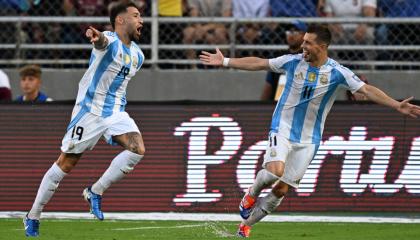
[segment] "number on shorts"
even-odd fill
[[[73,138],[75,134],[78,136],[78,137],[79,142],[82,138],[83,133],[84,129],[84,128],[79,126],[75,126],[73,129],[71,138]]]

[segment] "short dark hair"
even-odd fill
[[[318,43],[320,41],[325,44],[330,45],[332,36],[331,37],[331,33],[327,25],[319,24],[313,24],[309,26],[306,32],[308,33],[312,33],[317,35],[317,39]]]
[[[40,80],[42,72],[40,66],[38,65],[27,65],[23,67],[22,67],[19,72],[21,78],[24,78],[29,76],[39,78]]]
[[[115,22],[116,18],[119,14],[127,12],[127,8],[132,7],[133,7],[139,10],[139,8],[137,4],[131,1],[123,1],[115,4],[110,10],[110,21],[113,29],[115,29]]]

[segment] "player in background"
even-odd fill
[[[368,99],[396,110],[405,115],[416,118],[420,115],[420,107],[409,103],[414,97],[411,97],[399,102],[391,98],[378,88],[364,83],[351,71],[328,57],[327,49],[331,41],[331,34],[326,26],[318,25],[311,25],[306,32],[302,44],[303,54],[285,55],[271,59],[264,59],[255,57],[233,58],[225,58],[217,48],[215,54],[203,51],[199,59],[206,65],[231,67],[238,69],[255,71],[260,70],[270,70],[279,73],[283,68],[287,73],[287,79],[285,89],[274,111],[262,170],[259,171],[253,184],[248,190],[240,203],[240,213],[243,220],[239,226],[237,234],[242,237],[249,237],[251,227],[277,208],[290,188],[297,188],[308,166],[316,153],[320,143],[326,117],[340,89],[345,89],[362,94]],[[273,185],[272,191],[263,198],[258,198],[261,191]]]
[[[100,220],[105,219],[101,210],[101,196],[112,184],[120,180],[134,168],[143,157],[145,149],[141,134],[133,119],[125,112],[127,83],[140,68],[144,60],[144,55],[136,43],[140,40],[141,30],[143,26],[143,20],[137,7],[133,2],[116,4],[110,11],[110,21],[115,32],[101,32],[91,27],[86,32],[86,36],[93,43],[93,47],[89,67],[79,83],[79,89],[71,120],[67,128],[67,132],[63,139],[61,148],[62,152],[58,159],[45,174],[39,187],[33,206],[24,219],[24,223],[26,236],[39,236],[39,221],[41,213],[44,207],[52,197],[60,182],[75,166],[85,150],[91,150],[102,135],[109,144],[122,146],[124,150],[113,159],[109,167],[96,183],[83,190],[83,196],[90,206],[91,213]]]

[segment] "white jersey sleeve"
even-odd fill
[[[353,93],[357,92],[365,83],[355,74],[352,71],[345,67],[342,66],[337,69],[340,71],[344,78],[346,85],[345,83],[345,87]]]
[[[285,69],[286,62],[287,63],[298,58],[299,58],[300,55],[295,55],[290,54],[286,55],[283,55],[279,57],[275,58],[269,59],[269,66],[271,70],[272,71],[278,73],[283,72],[281,71]]]
[[[105,31],[103,33],[105,37],[108,41],[106,47],[103,49],[98,49],[94,48],[95,50],[102,51],[107,50],[110,44],[116,40],[118,39],[115,32]]]

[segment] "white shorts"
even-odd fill
[[[106,118],[95,115],[89,112],[86,112],[79,117],[76,116],[69,125],[66,133],[62,141],[61,151],[65,153],[82,153],[86,150],[92,150],[102,135],[108,143],[112,145],[119,145],[113,141],[112,136],[124,134],[130,132],[140,132],[133,119],[125,112],[116,113]]]
[[[295,188],[298,188],[300,180],[302,179],[310,163],[315,155],[319,145],[315,144],[297,143],[291,142],[283,136],[282,136],[277,133],[271,133],[269,137],[265,155],[264,156],[263,168],[265,168],[267,163],[274,161],[281,161],[285,163],[285,167],[283,175],[280,180],[289,185]]]

